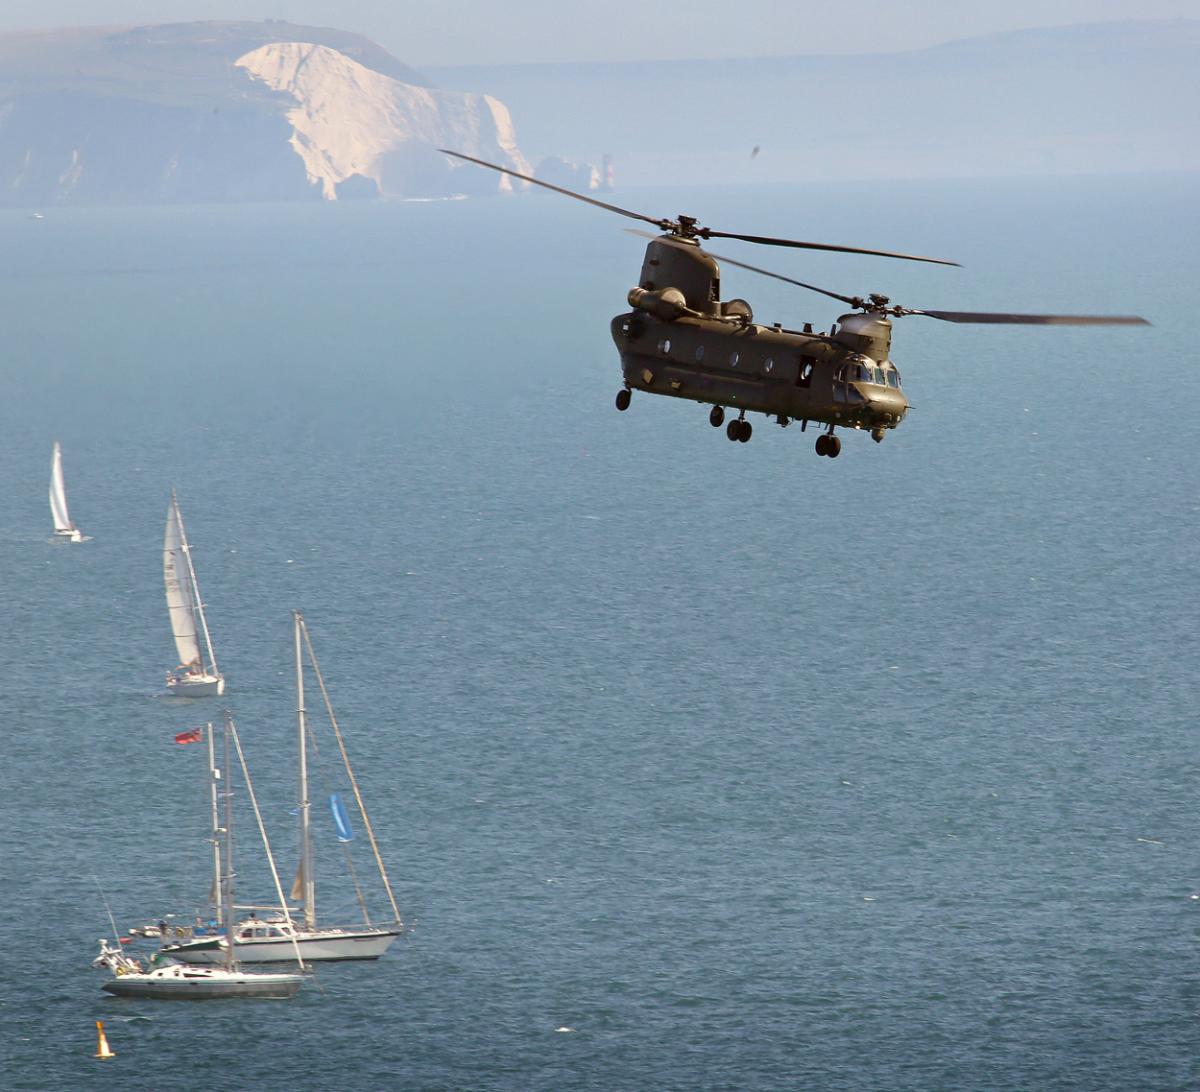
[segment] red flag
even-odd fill
[[[191,730],[179,733],[175,735],[174,740],[176,744],[188,744],[201,742],[203,737],[201,728],[196,728]]]

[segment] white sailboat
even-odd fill
[[[295,973],[249,972],[239,969],[232,949],[226,946],[220,966],[191,966],[170,960],[160,965],[157,952],[148,970],[121,949],[119,941],[113,947],[101,938],[101,949],[93,965],[106,967],[115,976],[102,985],[101,989],[118,996],[170,1000],[203,1000],[236,997],[284,999],[295,996],[303,982],[303,975]],[[218,782],[224,784],[225,815],[224,826],[219,826],[214,802],[213,832],[214,853],[220,872],[220,901],[224,920],[230,920],[233,902],[232,831],[232,791],[228,777],[231,766],[230,740],[235,742],[247,790],[258,816],[257,806],[232,718],[226,713],[224,735],[224,778],[216,766],[211,723],[207,731],[209,774],[215,803]],[[282,893],[268,843],[258,817],[268,858],[280,897]],[[220,866],[222,837],[225,843],[224,868]],[[293,959],[304,965],[298,951],[293,951]]]
[[[243,919],[231,927],[236,958],[241,963],[261,963],[295,961],[297,948],[306,961],[374,960],[381,957],[403,931],[400,915],[332,707],[300,612],[293,610],[298,723],[300,846],[300,863],[291,897],[302,900],[301,921],[294,923],[285,905],[282,912]],[[305,706],[302,637],[324,698],[333,731],[394,918],[383,925],[373,924],[355,876],[355,885],[364,919],[363,926],[322,926],[317,923],[307,760],[310,739]],[[162,947],[163,953],[190,963],[219,963],[229,947],[225,938],[217,936]],[[347,842],[351,836],[344,813],[335,805],[340,841]]]
[[[300,974],[243,972],[239,970],[213,966],[193,966],[171,961],[145,970],[140,962],[108,944],[106,938],[102,938],[100,952],[93,965],[106,967],[115,975],[100,988],[117,996],[167,1000],[208,1000],[232,997],[287,999],[297,994],[303,980]]]
[[[56,538],[76,543],[85,541],[87,537],[78,530],[69,515],[67,504],[62,465],[61,443],[54,441],[52,454],[51,475],[49,490],[49,499]]]
[[[164,579],[169,614],[180,666],[167,674],[167,688],[173,695],[183,697],[206,697],[223,695],[226,683],[218,670],[183,522],[176,495],[172,489],[164,540]],[[199,640],[201,633],[208,659],[203,656]]]

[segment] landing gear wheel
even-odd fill
[[[832,435],[828,437],[827,453],[829,458],[837,458],[841,450],[841,441],[839,437]]]
[[[713,407],[710,412],[709,421],[713,428],[718,428],[724,423],[725,413],[724,408],[718,405]]]
[[[828,454],[830,438],[828,434],[822,433],[817,438],[815,446],[815,451],[818,456],[824,456]]]
[[[740,438],[741,421],[737,419],[729,420],[726,430],[727,438],[731,441],[736,441]]]
[[[750,422],[742,419],[739,423],[740,427],[738,437],[738,441],[744,443],[748,442],[752,434],[752,426]]]
[[[615,404],[618,411],[624,411],[628,409],[631,401],[631,391],[627,388],[623,388],[617,394],[615,400]]]

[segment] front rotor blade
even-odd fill
[[[705,239],[712,237],[731,238],[759,244],[877,256],[955,266],[961,265],[953,261],[880,250],[799,241],[718,231],[696,227],[693,219],[681,216],[678,222],[663,218],[654,218],[619,207],[486,161],[447,149],[437,149],[444,154],[494,170],[624,216],[654,225],[665,231],[685,237],[697,237]]]
[[[619,214],[667,229],[669,225],[666,221],[656,219],[600,201],[538,179],[489,162],[446,149],[437,149],[443,153],[511,176]]]
[[[985,324],[1058,325],[1151,325],[1148,321],[1139,316],[1061,315],[1024,314],[916,310],[904,309],[903,314],[920,315],[954,323]]]
[[[737,267],[796,286],[811,290],[856,307],[862,306],[863,301],[857,298],[849,297],[779,274],[726,257],[706,249],[703,251],[723,263]],[[681,249],[695,249],[683,244],[675,243],[669,239],[665,239],[637,229],[625,229],[630,233],[679,247]]]
[[[858,248],[846,246],[798,241],[752,235],[724,232],[706,229],[701,229],[696,234],[705,239],[712,237],[736,239],[757,244],[875,256],[960,267],[962,264],[954,261],[875,249]]]

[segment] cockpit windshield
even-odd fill
[[[876,369],[874,369],[870,360],[864,356],[857,356],[845,365],[843,369],[842,378],[847,382],[853,382],[872,383],[880,381],[876,379]]]
[[[863,383],[884,386],[894,389],[900,389],[902,385],[899,372],[890,360],[885,360],[879,365],[865,356],[857,355],[845,364],[841,370],[840,377],[846,383]]]

